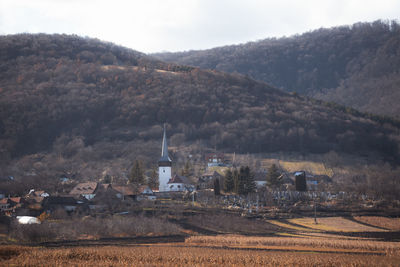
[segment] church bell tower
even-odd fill
[[[159,192],[162,192],[169,191],[168,184],[167,184],[170,179],[171,179],[171,170],[172,162],[168,155],[168,149],[166,133],[166,127],[164,123],[164,125],[162,147],[161,157],[158,162],[159,170]]]

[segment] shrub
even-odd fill
[[[175,234],[179,233],[180,229],[177,225],[171,223],[164,219],[154,217],[136,216],[129,216],[125,217],[116,215],[110,217],[102,218],[86,217],[82,219],[77,219],[58,221],[46,221],[38,225],[24,225],[13,223],[10,232],[10,237],[22,242],[42,242],[60,240],[66,240],[86,238],[118,237],[125,236],[133,236],[151,234],[164,235]]]
[[[54,227],[49,227],[50,225],[49,223],[35,224],[19,224],[15,222],[11,224],[10,235],[11,237],[23,242],[43,242],[53,240],[57,235],[53,228]]]

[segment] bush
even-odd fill
[[[16,223],[12,224],[9,236],[21,242],[41,242],[61,240],[69,240],[85,238],[119,237],[124,236],[133,236],[151,234],[162,235],[177,234],[180,230],[178,226],[163,219],[154,217],[136,216],[123,217],[115,215],[111,217],[103,218],[86,217],[82,219],[76,219],[60,221],[46,221],[41,224],[33,225],[23,225]]]
[[[41,242],[50,241],[56,238],[56,233],[53,228],[48,226],[50,226],[47,222],[40,224],[27,224],[25,225],[14,222],[11,226],[10,233],[10,237],[22,242]]]

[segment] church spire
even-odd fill
[[[164,124],[163,136],[162,147],[161,157],[159,161],[160,162],[171,162],[171,160],[168,155],[168,147],[167,142],[166,129],[166,125]]]

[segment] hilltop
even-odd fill
[[[156,159],[159,153],[162,132],[161,125],[166,122],[171,145],[176,146],[192,145],[202,149],[213,148],[227,152],[247,153],[274,152],[325,153],[333,151],[355,155],[368,155],[391,162],[397,162],[399,158],[398,149],[400,124],[394,120],[364,114],[348,108],[285,92],[269,85],[241,75],[166,63],[136,51],[97,40],[68,35],[23,34],[0,37],[0,137],[1,159],[3,175],[7,174],[8,162],[19,160],[18,169],[32,170],[53,169],[62,173],[69,169],[91,167],[100,172],[118,162],[118,168],[128,168],[134,159],[140,157],[150,161]],[[35,164],[23,159],[28,155],[36,155]],[[46,155],[51,155],[45,165]]]
[[[158,58],[165,61],[234,73],[239,73],[264,82],[287,91],[349,106],[362,111],[377,114],[393,116],[400,114],[400,74],[400,25],[395,22],[388,22],[376,21],[372,23],[358,23],[353,25],[317,30],[298,35],[276,39],[272,38],[244,44],[220,47],[209,50],[153,54]]]

